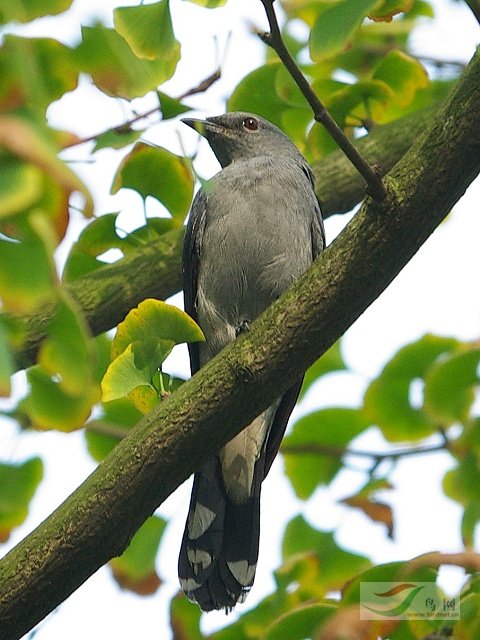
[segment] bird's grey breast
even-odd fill
[[[312,261],[312,227],[317,205],[311,182],[299,163],[287,158],[258,157],[233,163],[216,175],[207,191],[206,208],[206,219],[202,242],[203,247],[208,247],[208,251],[202,252],[198,276],[197,303],[199,324],[203,327],[213,355],[235,337],[238,327],[253,320],[304,272]]]

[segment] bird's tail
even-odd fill
[[[256,460],[251,494],[245,501],[239,504],[234,502],[225,490],[219,459],[214,457],[195,474],[190,506],[179,558],[179,577],[182,588],[188,597],[199,604],[203,610],[222,609],[230,610],[239,602],[243,602],[254,580],[259,548],[260,516],[260,492],[264,474],[265,455],[263,454]]]

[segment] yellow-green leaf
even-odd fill
[[[114,11],[114,25],[117,32],[125,39],[136,56],[150,60],[160,59],[169,60],[177,55],[178,43],[175,38],[170,13],[169,0],[162,0],[152,4],[127,7],[117,7]]]
[[[369,17],[375,21],[383,21],[390,22],[395,15],[402,12],[407,12],[411,10],[415,0],[383,0],[380,5],[379,3],[369,15]]]
[[[129,188],[135,190],[145,199],[149,196],[153,196],[163,204],[180,225],[187,214],[193,196],[194,181],[192,173],[185,159],[161,147],[155,147],[141,142],[136,144],[132,150],[123,160],[115,176],[112,187],[112,193],[116,193],[121,188]]]
[[[373,79],[382,81],[391,88],[394,93],[399,106],[406,107],[411,103],[417,91],[426,88],[429,82],[427,72],[421,63],[417,60],[398,50],[393,50],[384,56],[376,68],[373,75]]]
[[[191,2],[200,6],[208,8],[214,8],[225,5],[227,1],[228,0],[188,0]]]
[[[37,0],[0,0],[0,23],[6,23],[14,20],[23,23],[31,21],[38,17],[54,15],[66,11],[70,6],[73,0],[43,0],[40,2]]]
[[[187,342],[203,341],[204,337],[200,328],[188,315],[177,307],[155,299],[146,299],[135,308],[131,310],[123,322],[118,325],[117,332],[112,345],[112,357],[116,357],[126,349],[129,344],[136,342],[146,342],[152,345],[157,341],[169,341],[172,345]]]
[[[37,204],[37,208],[41,209],[52,222],[59,240],[63,237],[68,221],[68,200],[71,194],[76,191],[80,192],[85,199],[84,216],[90,216],[93,212],[93,200],[88,190],[80,179],[58,156],[58,150],[48,137],[48,132],[31,121],[15,116],[4,115],[0,117],[0,144],[9,154],[5,157],[13,161],[22,161],[28,166],[32,166],[40,170],[44,177],[44,185],[40,192],[42,199]],[[52,197],[52,189],[59,192]],[[20,208],[17,212],[24,212]]]
[[[2,179],[0,182],[0,217],[8,217],[24,211],[39,200],[43,189],[43,184],[42,173],[39,167],[22,162],[15,158],[9,156],[0,158],[0,170],[2,174]]]
[[[157,365],[155,359],[152,365],[151,360],[146,362],[143,355],[142,343],[134,343],[127,346],[111,363],[101,383],[102,391],[102,402],[109,402],[124,397],[130,397],[137,409],[143,413],[146,406],[150,407],[155,405],[158,394],[152,384],[153,374],[161,363],[161,359]],[[175,346],[173,342],[162,341],[165,346],[164,353],[168,353]],[[140,352],[140,356],[136,358],[136,347]],[[138,388],[137,394],[131,393]],[[159,346],[157,342],[157,352]]]

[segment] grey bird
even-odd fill
[[[311,169],[290,139],[276,126],[255,114],[235,112],[202,120],[187,119],[181,120],[206,138],[223,169],[197,193],[191,208],[183,249],[183,278],[185,309],[199,324],[205,335],[205,342],[188,345],[192,374],[249,327],[250,323],[304,273],[325,247],[325,235]],[[279,448],[290,415],[297,399],[302,380],[298,380],[289,390],[227,444],[195,474],[190,506],[179,558],[179,578],[183,591],[205,611],[220,609],[231,610],[237,602],[243,602],[253,583],[258,556],[260,524],[260,489]]]

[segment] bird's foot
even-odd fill
[[[241,334],[246,332],[249,331],[250,327],[250,321],[248,320],[243,320],[240,325],[237,326],[235,331],[237,337]]]

